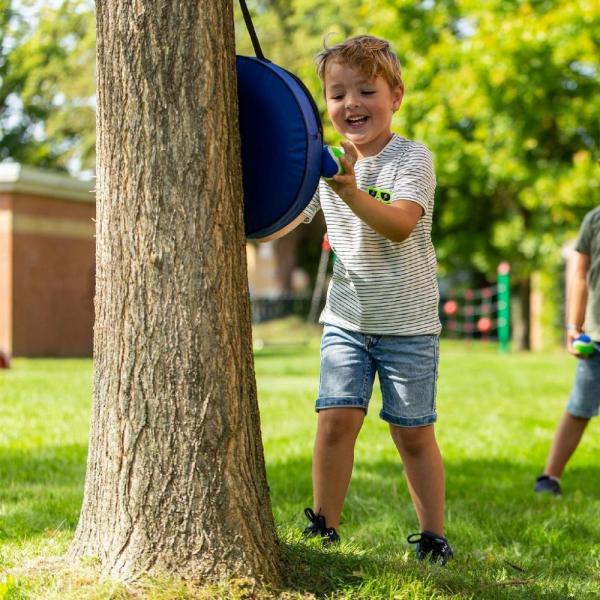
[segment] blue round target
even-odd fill
[[[244,201],[245,228],[248,239],[265,237],[281,229],[298,217],[313,197],[320,177],[323,146],[320,116],[311,95],[299,79],[284,69],[264,59],[240,56],[236,58],[238,90]]]

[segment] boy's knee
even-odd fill
[[[318,422],[319,433],[323,441],[328,444],[333,445],[356,437],[360,429],[365,412],[360,409],[347,409],[343,411],[332,409],[326,409],[319,412],[319,424]]]
[[[430,446],[430,444],[435,443],[435,439],[432,435],[432,432],[429,427],[406,428],[391,426],[391,433],[396,443],[403,452],[412,455],[418,455]]]

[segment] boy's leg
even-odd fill
[[[560,478],[565,467],[568,461],[576,449],[579,443],[589,421],[589,418],[576,417],[565,411],[557,428],[544,471],[544,475],[549,475],[553,477]]]
[[[435,436],[433,424],[436,420],[435,403],[438,363],[439,343],[437,335],[418,336],[383,336],[375,347],[378,373],[383,397],[383,406],[380,415],[389,424],[391,435],[403,461],[411,495],[421,530],[440,536],[444,536],[444,503],[445,487],[443,463]]]
[[[410,492],[417,515],[421,531],[428,531],[437,535],[444,536],[444,507],[445,487],[444,470],[440,451],[435,436],[433,425],[418,427],[398,427],[390,424],[390,432],[403,462]]]
[[[321,343],[321,369],[318,400],[315,407],[318,413],[318,420],[312,467],[314,514],[324,521],[326,530],[338,528],[342,508],[352,471],[355,441],[364,420],[372,390],[374,375],[374,365],[367,348],[368,336],[326,324]]]
[[[314,449],[312,472],[313,484],[314,512],[325,517],[327,527],[338,528],[343,504],[347,491],[353,467],[355,441],[363,423],[365,415],[364,409],[356,408],[333,408],[319,411],[316,437]]]
[[[588,359],[578,359],[573,386],[567,407],[556,430],[546,463],[542,480],[548,477],[559,479],[562,474],[567,463],[576,449],[591,417],[598,415],[600,402],[600,345],[596,343],[596,350]],[[536,491],[553,491],[544,489],[548,487],[542,482],[543,489],[539,489],[540,477],[536,486]],[[554,482],[555,493],[560,493],[558,482]]]

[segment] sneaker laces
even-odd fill
[[[416,533],[410,534],[407,538],[407,542],[410,544],[418,544],[423,541],[432,541],[434,540],[440,542],[445,542],[445,539],[439,536],[425,532]]]
[[[339,541],[339,535],[335,529],[335,528],[327,528],[325,517],[319,513],[315,514],[311,508],[305,508],[304,513],[310,523],[305,530],[305,535],[315,535],[319,534],[322,538],[326,538],[329,543],[335,543]]]
[[[430,561],[436,562],[436,559],[441,558],[441,564],[444,565],[453,554],[452,550],[446,538],[426,531],[410,534],[407,538],[408,544],[417,544],[416,553],[417,551],[417,557],[421,560],[431,553]]]
[[[304,511],[305,515],[311,524],[306,528],[322,534],[325,534],[326,528],[325,516],[319,514],[315,514],[311,508],[306,508]]]

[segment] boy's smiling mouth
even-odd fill
[[[347,118],[346,117],[346,122],[352,127],[359,127],[363,125],[367,122],[368,118],[368,116],[352,116]]]

